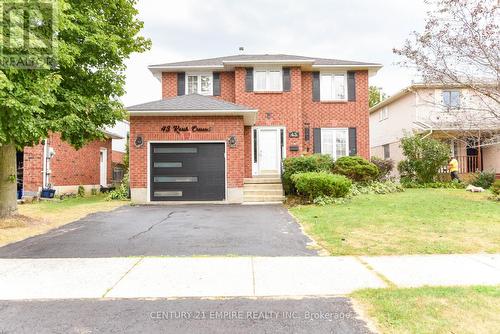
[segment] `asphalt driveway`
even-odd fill
[[[80,220],[53,230],[48,233],[5,246],[0,249],[0,258],[54,258],[148,256],[198,256],[209,255],[293,256],[316,255],[316,251],[308,249],[307,245],[311,240],[302,233],[299,226],[282,205],[257,205],[253,206],[233,205],[173,205],[171,206],[126,206],[113,211],[93,214]]]
[[[191,298],[178,300],[157,299],[153,300],[130,299],[114,300],[13,301],[0,301],[0,332],[7,333],[151,333],[313,333],[366,334],[373,333],[359,317],[353,308],[351,302],[345,298],[314,298],[277,300],[273,299],[254,300],[244,299],[207,300]]]

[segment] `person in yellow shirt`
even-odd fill
[[[460,180],[458,176],[458,162],[456,158],[454,157],[450,157],[450,161],[448,165],[448,169],[450,172],[452,182],[453,181],[458,180],[456,181],[460,182]]]

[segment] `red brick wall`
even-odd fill
[[[112,160],[113,164],[123,164],[124,152],[114,151],[112,151]]]
[[[162,97],[164,98],[177,96],[177,73],[171,72],[163,72],[162,75]]]
[[[31,191],[35,192],[39,190],[37,189],[42,186],[43,178],[42,172],[43,168],[43,145],[36,145],[32,147],[25,147],[24,150],[23,172],[23,185],[24,191]]]
[[[236,116],[212,117],[140,117],[132,116],[130,119],[130,180],[131,188],[147,188],[147,141],[226,141],[230,135],[236,135],[237,143],[235,148],[231,148],[227,145],[227,182],[229,188],[242,187],[244,175],[244,148],[243,133],[244,129],[242,117]],[[209,132],[185,132],[178,134],[171,132],[165,133],[160,130],[163,125],[175,125],[191,127],[196,124],[199,127],[209,127],[213,130]],[[135,137],[140,134],[144,139],[144,145],[137,149],[134,144]]]
[[[302,72],[299,67],[292,67],[291,72],[291,88],[290,92],[273,93],[245,92],[245,68],[236,68],[234,72],[221,72],[221,99],[255,108],[259,110],[256,126],[286,126],[286,137],[287,157],[313,152],[313,129],[324,127],[357,127],[357,154],[369,159],[369,123],[368,100],[368,71],[357,71],[355,76],[356,82],[356,102],[312,102],[312,72]],[[177,73],[163,73],[162,89],[163,97],[172,97],[177,95]],[[251,130],[249,126],[244,132],[245,152],[245,176],[250,178],[252,173],[251,148]],[[304,138],[304,131],[305,123],[309,123],[310,133],[310,140],[306,142]],[[300,139],[288,138],[288,133],[297,130],[300,134]],[[290,152],[289,146],[299,146],[299,152]]]
[[[51,134],[48,139],[48,143],[55,151],[55,155],[50,162],[50,168],[52,172],[50,179],[50,183],[55,186],[99,185],[100,181],[99,158],[100,148],[107,148],[107,182],[110,183],[112,175],[111,163],[112,159],[111,138],[104,141],[95,141],[86,145],[79,150],[74,149],[71,145],[61,140],[60,134]],[[42,187],[43,153],[43,145],[40,144],[33,147],[24,147],[24,173],[23,178],[25,191],[37,191],[39,187]]]
[[[356,84],[356,101],[352,102],[312,102],[312,74],[309,72],[302,73],[302,93],[303,123],[310,123],[311,138],[309,142],[305,144],[305,148],[312,152],[313,148],[313,128],[330,127],[357,127],[357,154],[369,160],[369,128],[368,93],[368,71],[357,71],[355,76]]]

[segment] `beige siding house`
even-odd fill
[[[445,142],[450,145],[450,154],[458,158],[460,174],[470,173],[480,170],[494,170],[500,177],[500,123],[484,105],[485,101],[477,97],[467,88],[451,86],[414,84],[378,104],[370,109],[370,134],[371,156],[395,160],[396,164],[404,158],[400,146],[400,141],[405,134],[422,133]],[[489,109],[495,104],[488,104]],[[393,175],[398,175],[396,170]]]

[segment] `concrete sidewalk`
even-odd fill
[[[94,298],[200,297],[326,296],[347,294],[355,290],[365,288],[385,288],[390,283],[402,287],[414,287],[428,285],[500,285],[500,254],[482,255],[438,255],[359,257],[234,257],[163,258],[159,257],[134,258],[54,259],[0,259],[0,300]]]

